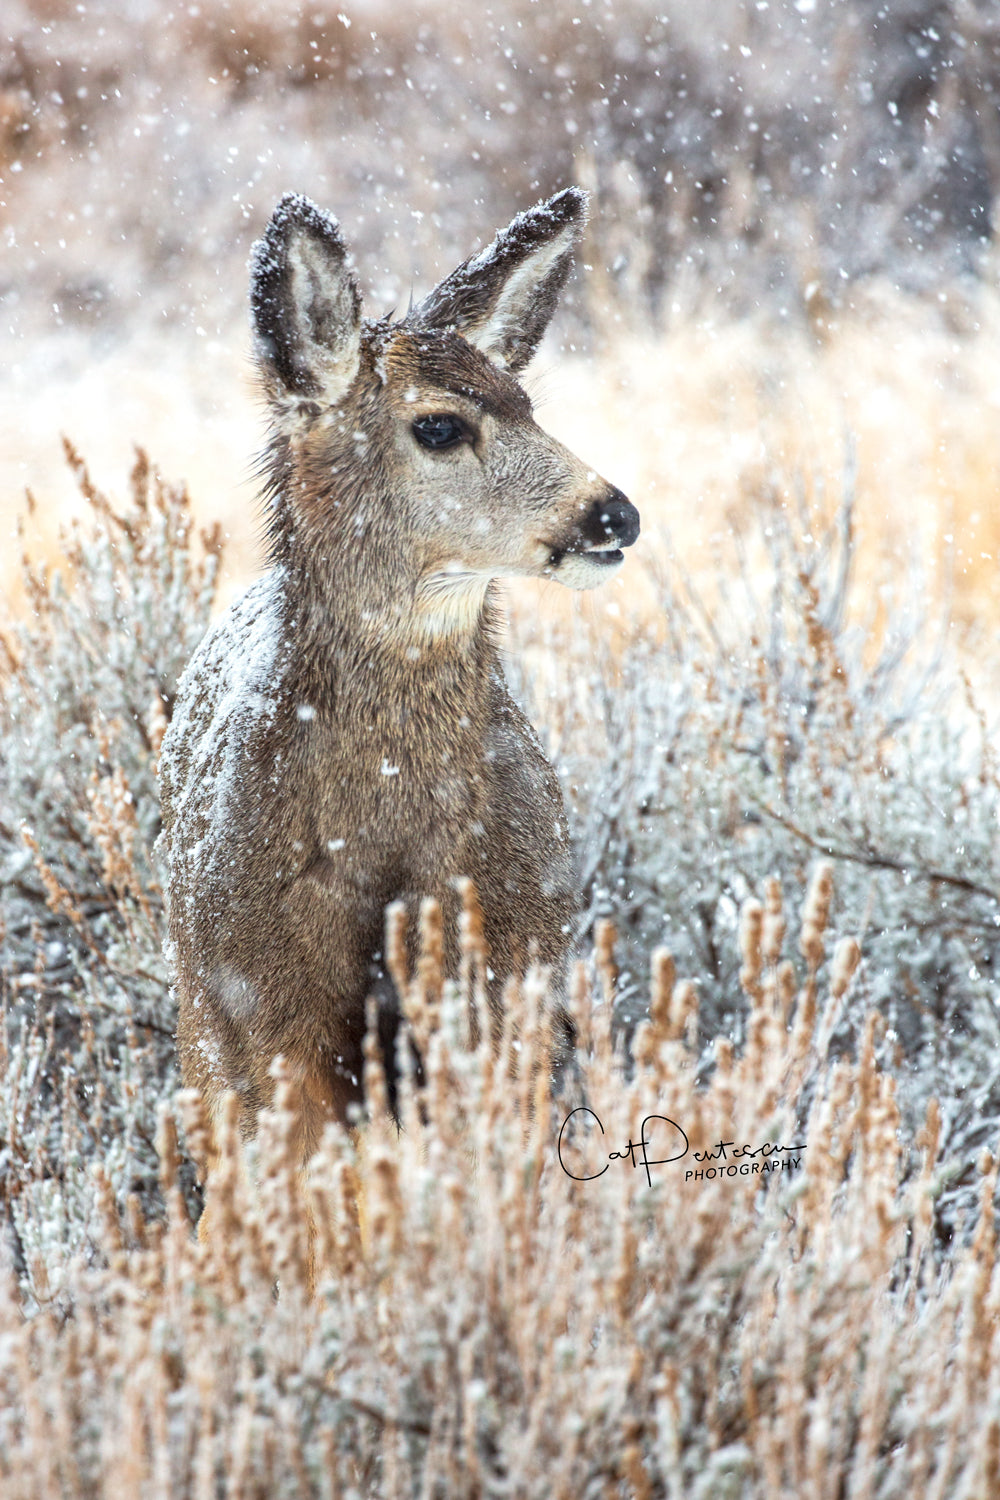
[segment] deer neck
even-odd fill
[[[449,570],[440,575],[408,576],[403,568],[392,569],[382,558],[377,569],[296,565],[293,556],[278,564],[285,572],[286,636],[309,698],[351,705],[352,716],[364,715],[373,723],[410,723],[415,730],[432,732],[435,721],[448,734],[486,723],[496,673],[501,671],[498,648],[501,618],[491,581]]]
[[[293,467],[287,442],[280,442],[270,451],[271,562],[282,571],[286,606],[285,631],[291,659],[300,663],[297,672],[321,698],[356,704],[358,712],[395,718],[399,705],[408,704],[411,717],[434,718],[434,704],[465,705],[469,712],[455,712],[456,720],[480,721],[488,709],[498,664],[499,611],[493,581],[445,559],[429,561],[401,522],[393,524],[394,501],[375,461],[367,477],[349,462],[334,465],[336,485]]]

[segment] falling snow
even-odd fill
[[[0,568],[11,617],[0,658],[0,1492],[209,1494],[217,1477],[271,1464],[269,1496],[375,1492],[388,1474],[418,1493],[428,1452],[469,1459],[452,1493],[740,1495],[903,1492],[921,1472],[935,1494],[987,1494],[995,1465],[997,1367],[989,1158],[1000,1138],[1000,783],[997,776],[1000,342],[995,230],[1000,171],[1000,10],[977,0],[505,1],[478,6],[357,0],[120,0],[7,0],[0,26]],[[753,992],[792,1006],[788,1072],[741,1098],[754,1125],[788,1087],[834,1175],[801,1177],[744,1261],[739,1215],[704,1196],[678,1225],[672,1199],[612,1200],[588,1254],[606,1304],[573,1302],[574,1281],[525,1248],[555,1210],[549,1157],[510,1158],[507,1197],[473,1209],[470,1143],[413,1154],[418,1295],[395,1305],[390,1259],[315,1322],[293,1298],[288,1264],[241,1301],[188,1300],[174,1257],[163,1284],[101,1282],[172,1214],[201,1207],[192,1160],[174,1156],[157,1109],[177,1088],[157,776],[175,805],[209,785],[214,813],[188,848],[191,881],[225,884],[227,813],[246,745],[275,715],[284,669],[280,567],[265,573],[253,453],[267,441],[249,362],[246,261],[280,198],[342,228],[369,315],[404,317],[476,245],[465,275],[515,246],[528,210],[566,187],[590,193],[587,239],[527,388],[543,426],[640,504],[644,533],[619,580],[580,604],[520,581],[510,585],[509,675],[562,782],[581,895],[572,940],[588,955],[604,920],[617,924],[615,1035],[650,1049],[648,972],[677,974],[655,1023],[691,1048],[690,1087],[734,1089],[767,1028]],[[872,1297],[899,1318],[892,1343],[863,1330],[840,1358],[873,1234],[888,1257]],[[101,1304],[143,1330],[108,1380],[86,1352]],[[969,1324],[922,1377],[912,1342],[945,1319],[939,1286]],[[253,980],[233,965],[215,975],[215,992],[235,1025],[253,1016]],[[66,1367],[80,1383],[24,1395],[24,1378],[82,1328]],[[410,762],[376,749],[378,794],[400,806],[411,793]],[[484,1087],[442,993],[455,1090]],[[195,514],[140,461],[126,487],[136,441],[194,494]],[[334,825],[320,846],[331,861],[363,858],[362,830]],[[117,1459],[121,1435],[160,1446],[156,1475]],[[876,1135],[903,1187],[858,1179]],[[828,861],[833,888],[821,938],[804,918]],[[795,1053],[795,1027],[811,1003],[822,1046]],[[199,551],[198,526],[222,521],[226,560]],[[553,1389],[560,1409],[529,1423],[526,1393]],[[83,450],[96,478],[63,463],[62,431]],[[442,1271],[473,1225],[464,1282]],[[184,1367],[177,1327],[210,1328]],[[292,702],[296,733],[316,733],[317,706]],[[827,1189],[830,1209],[819,1251],[809,1217]],[[372,1182],[387,1180],[399,1139],[376,1152]],[[960,1346],[976,1378],[944,1388]],[[439,578],[463,598],[470,576],[446,564]],[[806,974],[814,942],[826,943],[811,1001]],[[369,1350],[369,1364],[350,1365],[343,1329]],[[523,743],[499,726],[492,751],[502,759]],[[939,1105],[938,1159],[920,1166]],[[356,547],[373,535],[373,515],[358,508]],[[370,435],[357,431],[358,462],[375,464]],[[524,1202],[511,1250],[504,1215]],[[264,1198],[263,1236],[282,1214]]]

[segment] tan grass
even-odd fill
[[[673,320],[660,340],[610,329],[597,360],[564,362],[540,383],[552,396],[542,416],[637,499],[648,534],[668,536],[675,555],[712,596],[734,571],[733,533],[748,537],[768,510],[804,511],[818,530],[832,519],[848,485],[854,490],[858,574],[869,592],[903,581],[915,565],[926,577],[928,609],[950,605],[964,626],[982,625],[995,636],[1000,595],[1000,517],[994,497],[1000,466],[1000,426],[991,418],[1000,400],[1000,301],[991,290],[968,291],[934,307],[878,288],[855,293],[850,306],[819,339],[801,328],[783,328],[770,318],[716,319],[709,303]],[[636,593],[622,586],[620,605]]]
[[[0,1464],[5,1496],[421,1494],[986,1496],[999,1480],[994,1424],[1000,1398],[999,1304],[991,1207],[996,1167],[988,1155],[981,1164],[983,1217],[943,1281],[933,1275],[927,1235],[939,1166],[935,1107],[921,1137],[922,1167],[904,1186],[905,1153],[891,1079],[876,1064],[874,1016],[855,1062],[827,1055],[816,982],[824,947],[829,871],[819,870],[800,918],[806,967],[794,975],[773,928],[766,957],[755,936],[760,910],[745,914],[746,1043],[719,1042],[708,1081],[700,1081],[681,1013],[690,1012],[691,992],[676,985],[665,954],[654,965],[652,1019],[635,1034],[632,1070],[611,1050],[607,1008],[580,970],[573,985],[581,1070],[555,1100],[550,1091],[543,983],[534,975],[510,989],[511,1024],[497,1054],[468,1030],[478,1002],[474,983],[443,984],[433,956],[435,923],[408,992],[408,1009],[418,1030],[429,992],[440,993],[441,1015],[425,1053],[427,1083],[420,1099],[405,1085],[401,1133],[377,1110],[360,1152],[346,1132],[331,1129],[304,1185],[294,1171],[293,1126],[280,1089],[275,1111],[262,1122],[253,1186],[239,1168],[232,1119],[223,1132],[212,1216],[220,1231],[206,1245],[193,1237],[179,1182],[174,1109],[164,1104],[159,1135],[165,1224],[145,1223],[133,1204],[124,1214],[102,1178],[96,1260],[71,1259],[49,1271],[54,1288],[26,1320],[15,1286],[0,1292]],[[643,1118],[662,1115],[680,1124],[689,1140],[688,1156],[649,1168],[608,1157],[631,1141],[639,1147]],[[724,1176],[717,1142],[796,1148],[795,1167],[742,1173],[730,1146]],[[310,1295],[304,1239],[307,1211],[317,1223],[318,1285]],[[650,1157],[673,1156],[680,1137],[650,1120]],[[592,1129],[559,1132],[571,1108],[585,1102]],[[375,1046],[367,1050],[369,1096],[383,1095]],[[469,976],[478,961],[474,909],[465,925]],[[179,1102],[189,1132],[198,1130],[197,1099]],[[367,1230],[359,1237],[354,1192],[360,1190]],[[767,892],[772,919],[780,914],[780,893]]]
[[[152,766],[179,669],[210,608],[218,538],[199,543],[186,495],[137,462],[126,502],[107,499],[73,450],[68,452],[92,522],[64,536],[59,565],[25,575],[32,616],[14,624],[3,678],[5,792],[26,827],[0,825],[5,881],[0,1167],[5,1277],[0,1294],[0,1491],[6,1496],[264,1496],[558,1494],[891,1495],[918,1475],[923,1494],[987,1496],[994,1481],[999,1382],[993,1221],[996,1141],[984,1155],[961,1080],[975,1078],[990,1123],[991,1028],[982,975],[966,992],[969,1016],[950,1015],[908,934],[946,932],[962,971],[990,963],[989,831],[970,824],[954,849],[956,818],[995,805],[996,767],[984,738],[977,783],[953,762],[909,762],[913,785],[892,781],[889,704],[867,698],[803,557],[791,559],[788,634],[773,662],[752,642],[709,663],[681,652],[682,613],[650,631],[623,611],[621,661],[605,663],[599,616],[579,635],[520,624],[534,658],[546,729],[569,757],[573,811],[585,845],[596,954],[569,984],[580,1057],[552,1094],[544,976],[511,981],[498,1053],[486,1043],[480,912],[466,890],[459,981],[442,975],[440,917],[424,909],[419,963],[409,974],[399,912],[390,913],[386,953],[426,1063],[426,1089],[402,1088],[402,1134],[387,1121],[377,1047],[366,1049],[372,1119],[363,1140],[332,1130],[304,1182],[296,1175],[286,1088],[244,1166],[232,1109],[221,1121],[222,1166],[209,1188],[210,1236],[199,1242],[190,1161],[205,1157],[199,1100],[173,1098]],[[674,864],[680,886],[669,917],[716,923],[701,888],[723,872],[726,892],[779,858],[785,875],[757,877],[712,964],[685,972],[662,946],[649,954],[649,1002],[625,1054],[612,1002],[661,919],[663,881]],[[906,993],[940,1068],[887,1073],[904,1044],[865,1003],[897,938],[905,939],[884,1005],[903,1034]],[[689,1156],[644,1170],[620,1158],[648,1116],[665,1116],[687,1132]],[[719,1142],[803,1147],[794,1170],[716,1177]],[[978,1223],[940,1216],[942,1196],[975,1175]],[[602,1122],[563,1144],[572,1179],[558,1161],[561,1123],[581,1104]],[[833,797],[838,872],[811,858]],[[628,932],[617,944],[601,893],[619,878]],[[904,874],[882,917],[870,931],[881,869]],[[923,778],[956,815],[924,829]],[[691,849],[680,825],[706,818],[704,847]],[[680,691],[680,727],[654,717]]]
[[[575,601],[554,587],[516,587],[512,596],[546,618],[598,613],[609,621],[655,610],[655,593],[642,579],[639,560],[670,554],[688,571],[709,603],[724,593],[745,547],[757,569],[766,561],[751,540],[770,511],[802,516],[817,535],[834,517],[848,487],[854,492],[855,564],[863,598],[882,618],[906,597],[907,579],[922,576],[922,607],[936,616],[950,609],[966,637],[996,639],[1000,590],[1000,516],[994,494],[1000,467],[1000,424],[990,418],[1000,398],[1000,299],[984,290],[952,316],[894,296],[866,298],[819,342],[802,330],[777,329],[762,319],[710,324],[703,314],[677,320],[658,340],[609,328],[592,356],[544,356],[532,381],[541,421],[637,501],[644,532],[627,574],[593,600]],[[220,601],[224,603],[260,566],[252,463],[263,437],[248,364],[248,340],[239,330],[227,341],[183,348],[177,338],[128,346],[91,370],[81,402],[77,381],[50,384],[44,409],[31,389],[15,392],[3,415],[0,472],[4,507],[0,528],[13,541],[25,483],[45,499],[31,520],[34,545],[51,558],[58,550],[58,528],[74,510],[73,492],[60,463],[50,411],[64,406],[70,437],[85,437],[91,466],[102,480],[119,472],[135,440],[154,453],[172,450],[179,432],[187,434],[191,453],[176,460],[206,519],[221,519],[229,544]],[[21,608],[17,543],[3,555],[0,584],[13,604]]]
[[[744,257],[718,294],[698,153],[683,157],[652,92],[647,115],[679,184],[636,170],[632,121],[597,146],[608,66],[632,75],[648,6],[567,10],[512,1],[482,23],[437,1],[392,11],[221,0],[141,19],[54,0],[13,0],[18,53],[0,68],[0,166],[15,270],[2,289],[16,338],[0,382],[0,586],[15,616],[0,653],[0,1490],[3,1500],[499,1496],[989,1500],[1000,1491],[1000,1283],[997,1276],[996,755],[983,709],[938,711],[893,675],[866,678],[826,606],[821,534],[852,500],[853,620],[871,631],[868,665],[908,612],[932,624],[953,609],[978,681],[998,692],[1000,305],[988,259],[973,285],[924,257],[933,296],[841,278],[784,173],[791,149],[775,135],[764,224],[789,280],[774,296],[748,242],[764,191],[740,163],[740,121],[710,114],[735,64],[755,104],[779,114],[807,73],[765,48],[767,15],[728,3],[710,35],[692,7],[674,7],[669,55],[686,50],[702,131],[730,175],[717,222]],[[408,975],[399,913],[390,913],[386,953],[428,1068],[426,1090],[403,1089],[404,1132],[388,1124],[376,1049],[367,1049],[372,1123],[363,1140],[332,1130],[305,1181],[292,1170],[287,1092],[246,1153],[226,1113],[206,1243],[195,1237],[205,1127],[197,1097],[174,1094],[171,1002],[155,856],[155,762],[178,674],[208,617],[257,567],[251,458],[261,439],[242,316],[245,248],[284,188],[305,188],[344,216],[378,311],[419,292],[510,212],[573,175],[599,189],[576,313],[533,379],[540,419],[638,502],[644,535],[616,584],[582,601],[550,586],[512,589],[524,691],[563,771],[582,854],[594,955],[569,984],[581,1055],[553,1094],[543,976],[512,983],[499,1051],[485,1045],[479,915],[466,891],[461,975],[441,975],[439,920],[425,909],[421,961]],[[644,1170],[617,1159],[594,1181],[572,1181],[558,1163],[559,1128],[578,1103],[601,1119],[565,1151],[594,1172],[656,1113],[684,1125],[689,1157]],[[804,1145],[799,1168],[760,1177],[688,1177],[692,1153],[725,1141]],[[231,541],[217,598],[218,539],[203,554],[187,497],[137,462],[124,500],[108,500],[137,440],[190,482],[201,521],[221,522]],[[935,86],[939,145],[989,88],[987,44],[965,47],[964,87]],[[869,54],[846,6],[835,27],[841,67],[899,61],[898,38]],[[786,630],[770,656],[762,632],[778,543],[787,548]],[[708,607],[719,650],[690,646],[707,628],[675,582],[678,564]],[[987,13],[956,3],[949,15],[964,39],[990,38]],[[60,430],[85,447],[93,476],[59,452]],[[751,43],[745,67],[715,45]],[[848,120],[855,148],[873,115]]]

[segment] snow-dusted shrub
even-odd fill
[[[828,1012],[849,989],[857,951],[841,948],[828,985],[819,983],[829,879],[820,872],[796,929],[807,958],[793,963],[779,943],[764,968],[748,921],[742,943],[749,1015],[743,1044],[719,1043],[712,1078],[700,1082],[693,995],[657,957],[650,1019],[636,1033],[629,1079],[612,1051],[607,1003],[594,1004],[583,972],[573,982],[581,1065],[570,1096],[552,1102],[538,977],[509,991],[511,1022],[499,1051],[469,1044],[469,1008],[483,1005],[475,904],[467,902],[462,985],[441,984],[434,915],[425,912],[423,957],[407,988],[407,1011],[418,1033],[431,1032],[422,1099],[403,1081],[401,1134],[377,1107],[386,1089],[372,1037],[366,1082],[377,1109],[362,1148],[332,1126],[305,1185],[297,1179],[287,1086],[261,1123],[254,1188],[239,1167],[235,1110],[224,1120],[209,1242],[195,1241],[179,1187],[175,1116],[163,1106],[158,1134],[167,1223],[147,1224],[134,1204],[125,1218],[100,1174],[96,1258],[68,1265],[60,1304],[25,1320],[10,1280],[0,1285],[0,1485],[9,1500],[42,1496],[291,1497],[547,1497],[660,1496],[734,1497],[993,1493],[1000,1394],[993,1162],[980,1163],[982,1208],[971,1247],[955,1250],[945,1283],[928,1274],[940,1131],[933,1107],[919,1136],[920,1168],[907,1187],[893,1080],[877,1065],[872,1020],[854,1061],[832,1061],[824,1041]],[[182,1095],[179,1109],[189,1135],[205,1129],[197,1101]],[[599,934],[601,990],[611,986],[608,934]],[[316,1227],[312,1262],[304,1229],[308,1211]],[[393,972],[406,960],[397,927]]]
[[[662,614],[632,625],[610,654],[596,622],[553,642],[557,671],[523,688],[537,722],[545,724],[574,815],[585,903],[584,932],[598,916],[613,919],[623,942],[622,1014],[637,1014],[628,989],[643,978],[654,946],[667,944],[681,972],[697,980],[706,1035],[740,1037],[743,1026],[735,936],[741,907],[775,881],[790,896],[802,890],[809,868],[821,857],[836,870],[832,930],[859,938],[864,960],[852,1001],[833,1020],[838,1044],[855,1046],[866,1011],[876,1006],[887,1021],[886,1048],[901,1068],[901,1101],[912,1126],[934,1093],[942,1100],[946,1146],[962,1166],[942,1208],[949,1230],[955,1222],[955,1187],[968,1213],[977,1151],[1000,1138],[1000,787],[996,746],[956,666],[937,651],[941,625],[922,611],[920,581],[910,575],[893,598],[855,601],[851,584],[852,530],[850,497],[829,532],[798,516],[788,494],[761,516],[767,542],[726,586],[709,614],[670,563],[655,578]]]
[[[664,576],[663,610],[608,645],[582,627],[548,643],[523,619],[533,671],[522,684],[561,764],[576,821],[596,990],[580,965],[569,985],[579,1056],[552,1091],[544,977],[512,983],[500,1051],[473,1044],[469,1016],[484,1004],[480,913],[466,890],[459,980],[441,975],[438,918],[425,908],[421,959],[411,976],[398,912],[385,951],[425,1062],[420,1098],[403,1077],[401,1134],[388,1124],[376,1045],[367,1048],[372,1119],[360,1140],[332,1127],[304,1182],[294,1172],[293,1125],[282,1090],[242,1171],[233,1111],[223,1120],[209,1240],[194,1238],[195,1197],[177,1133],[200,1155],[205,1124],[197,1098],[176,1098],[159,890],[150,851],[157,829],[154,760],[177,674],[209,615],[218,548],[196,549],[186,502],[139,463],[121,514],[80,475],[94,511],[54,571],[29,573],[32,616],[11,629],[0,702],[4,1021],[0,1045],[0,1490],[5,1500],[150,1494],[181,1500],[349,1496],[728,1496],[993,1493],[1000,1417],[1000,1277],[995,1264],[995,1141],[996,769],[975,714],[948,710],[891,635],[851,613],[845,515],[838,549],[769,513],[773,579],[734,622],[720,606],[707,616]]]
[[[186,494],[165,484],[139,453],[130,481],[128,504],[120,512],[93,485],[77,453],[66,449],[90,508],[89,519],[67,533],[57,566],[24,563],[29,615],[8,628],[0,673],[0,914],[5,1060],[0,1087],[0,1193],[17,1258],[27,1271],[42,1253],[46,1234],[73,1245],[86,1234],[90,1195],[86,1163],[102,1160],[118,1195],[155,1192],[155,1113],[157,1101],[176,1086],[173,1057],[174,1018],[162,948],[162,899],[151,851],[160,826],[155,764],[176,681],[208,621],[220,547],[214,534],[197,544]]]

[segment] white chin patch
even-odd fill
[[[422,582],[417,595],[417,619],[421,633],[433,637],[471,632],[478,626],[491,577],[491,573],[477,573],[454,566],[428,576]]]
[[[566,553],[551,571],[551,577],[568,588],[581,591],[595,588],[606,582],[618,572],[625,560],[620,549],[602,552],[580,553]]]

